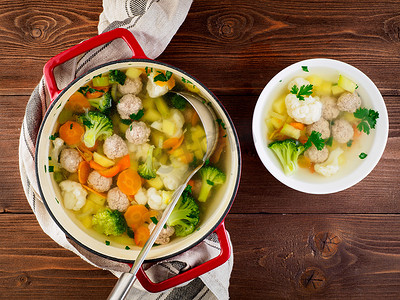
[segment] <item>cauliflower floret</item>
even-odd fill
[[[137,193],[136,193],[134,197],[135,197],[135,201],[139,204],[144,205],[146,205],[148,201],[147,190],[143,188],[140,188]]]
[[[130,119],[130,115],[133,114],[137,114],[139,110],[140,110],[144,107],[140,98],[132,94],[127,94],[122,97],[119,101],[117,105],[117,109],[119,114],[120,114],[121,119]]]
[[[334,123],[332,127],[332,133],[333,139],[340,143],[346,143],[353,138],[354,132],[354,130],[351,124],[347,121],[343,119],[339,119],[334,121]]]
[[[90,187],[99,192],[106,192],[110,189],[112,182],[112,178],[108,178],[101,175],[100,174],[100,173],[96,171],[93,171],[89,174],[87,182],[89,186]]]
[[[355,92],[353,93],[345,92],[338,98],[337,105],[340,110],[348,112],[353,113],[361,106],[361,99]]]
[[[61,150],[60,160],[61,166],[66,170],[71,173],[76,173],[80,162],[83,161],[83,160],[78,151],[74,149],[68,148]]]
[[[51,156],[52,160],[53,163],[56,164],[58,162],[60,153],[63,149],[65,147],[64,142],[64,140],[60,138],[55,138],[57,139],[53,140],[53,147]]]
[[[159,191],[152,187],[147,190],[148,205],[149,205],[151,209],[158,210],[164,210],[166,207],[170,199],[171,199],[172,193],[167,191]]]
[[[323,106],[322,109],[322,117],[327,120],[332,120],[338,117],[340,111],[337,106],[337,99],[334,97],[329,96],[325,96],[320,99]]]
[[[138,161],[145,161],[149,149],[151,145],[148,143],[144,143],[139,145],[128,142],[128,146],[129,152],[135,154],[135,159]]]
[[[174,227],[173,227],[166,225],[166,228],[163,228],[155,241],[156,244],[164,245],[169,243],[170,242],[170,238],[175,232],[175,231]],[[150,223],[148,229],[149,227],[150,232],[152,232],[156,226],[154,223]]]
[[[316,145],[312,145],[311,147],[307,149],[304,153],[305,156],[309,158],[311,162],[318,163],[320,163],[325,162],[329,155],[329,150],[324,146],[325,147],[321,150],[319,150],[314,146]]]
[[[312,131],[315,131],[321,133],[321,138],[326,139],[330,137],[330,126],[328,121],[322,118],[321,117],[318,121],[312,124],[307,126],[306,129],[308,135],[311,135]]]
[[[289,82],[288,86],[288,90],[291,90],[294,85],[295,85],[299,88],[304,85],[306,86],[310,84],[310,82],[303,78],[299,77],[296,78],[290,82]]]
[[[153,72],[148,75],[148,80],[146,88],[148,93],[151,98],[154,98],[159,97],[165,94],[169,91],[167,83],[162,86],[159,85],[154,82],[154,77],[158,75],[154,72]]]
[[[328,158],[325,162],[319,164],[315,164],[314,167],[315,171],[320,174],[327,177],[331,176],[337,173],[339,169],[339,163],[338,158],[344,151],[339,147],[337,148],[331,152]]]
[[[64,205],[67,209],[71,209],[77,211],[79,210],[85,205],[86,201],[87,191],[83,188],[81,184],[77,182],[69,180],[66,180],[59,183],[59,186],[61,190],[61,194],[63,198],[64,204]]]
[[[130,204],[130,202],[127,196],[117,187],[114,188],[109,190],[107,195],[107,199],[108,205],[112,210],[117,210],[121,212],[122,212],[126,211]]]
[[[186,173],[188,169],[188,165],[187,164],[183,164],[177,165],[179,163],[176,161],[173,166],[168,166],[162,165],[157,171],[157,173],[161,178],[165,187],[169,190],[174,190],[178,188],[183,182],[185,173]]]
[[[125,80],[125,81],[124,85],[118,84],[118,91],[123,95],[130,94],[137,95],[142,89],[142,85],[143,87],[142,81],[140,77],[138,77],[134,79],[127,77]]]
[[[104,153],[108,158],[113,159],[119,158],[124,156],[128,154],[128,147],[125,142],[121,137],[116,134],[114,134],[110,137],[109,137],[104,141],[103,148]]]
[[[140,121],[141,122],[132,122],[132,123],[126,131],[125,135],[127,140],[132,143],[136,145],[142,144],[148,142],[151,131],[144,122]]]
[[[319,101],[319,97],[315,97],[309,96],[304,97],[304,100],[300,100],[293,94],[288,94],[285,99],[286,108],[287,108],[288,115],[297,121],[308,125],[313,123],[319,120],[321,116],[322,110],[322,105]]]

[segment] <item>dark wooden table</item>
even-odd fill
[[[232,117],[239,135],[243,158],[242,180],[237,197],[225,222],[234,246],[234,265],[229,292],[232,299],[301,298],[400,298],[400,292],[400,62],[400,1],[315,1],[218,1],[196,0],[182,26],[159,60],[178,66],[198,78],[218,96]],[[93,267],[52,241],[40,228],[26,200],[20,181],[18,165],[18,140],[26,103],[31,92],[41,77],[43,64],[52,56],[96,34],[98,17],[102,9],[100,0],[0,1],[0,118],[1,122],[0,139],[0,299],[105,299],[117,280],[111,273]],[[390,123],[389,140],[383,157],[370,175],[357,185],[345,191],[325,196],[309,195],[292,190],[278,182],[261,164],[254,147],[251,132],[252,113],[258,96],[264,86],[277,72],[296,61],[317,57],[334,58],[351,64],[367,74],[379,88],[386,102]]]

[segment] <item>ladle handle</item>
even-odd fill
[[[51,99],[54,100],[61,91],[58,87],[54,75],[54,69],[58,66],[79,55],[119,38],[122,38],[133,52],[132,58],[147,58],[141,47],[133,35],[128,29],[118,28],[93,37],[78,44],[60,53],[49,60],[45,65],[43,70],[46,83]]]
[[[110,300],[121,300],[125,298],[131,287],[136,279],[136,276],[130,273],[122,273],[122,274],[115,285],[113,289],[109,295],[107,299]]]

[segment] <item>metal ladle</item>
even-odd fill
[[[193,107],[196,111],[203,125],[206,134],[207,148],[206,152],[203,158],[193,170],[188,173],[184,182],[175,191],[170,202],[164,211],[161,218],[152,232],[149,238],[138,255],[129,273],[123,273],[112,290],[108,298],[110,300],[120,300],[125,298],[136,279],[136,275],[144,260],[150,250],[179,199],[182,193],[186,187],[188,182],[192,177],[204,164],[214,150],[218,139],[218,129],[216,125],[216,118],[212,109],[207,105],[205,100],[196,94],[185,92],[175,92],[179,95],[186,99]]]

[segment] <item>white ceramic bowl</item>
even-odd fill
[[[260,95],[254,110],[252,126],[253,137],[257,153],[267,170],[277,179],[287,186],[299,191],[312,194],[328,194],[344,190],[356,184],[368,175],[376,165],[381,157],[386,145],[389,125],[387,111],[383,98],[375,84],[362,72],[356,68],[340,61],[329,59],[309,59],[291,65],[281,71],[269,81]],[[375,127],[367,138],[366,143],[362,143],[351,150],[354,158],[349,163],[342,166],[338,173],[330,177],[313,174],[301,168],[292,176],[286,176],[277,157],[268,147],[269,141],[267,137],[267,129],[265,120],[273,102],[294,77],[306,77],[312,74],[321,74],[331,80],[341,74],[356,82],[358,86],[357,91],[362,100],[362,106],[379,112],[379,118]],[[362,151],[368,156],[362,160],[357,157]],[[308,66],[309,73],[303,71],[302,66]]]

